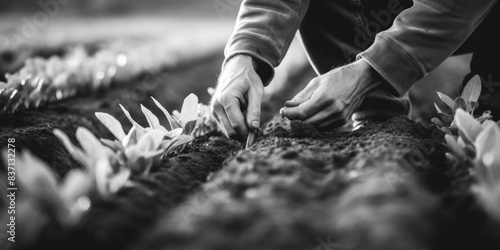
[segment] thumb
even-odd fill
[[[250,89],[250,90],[248,94],[248,104],[247,108],[246,121],[247,125],[250,130],[259,130],[260,128],[261,107],[261,103],[263,98],[263,90],[261,89]]]

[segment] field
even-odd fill
[[[461,78],[461,72],[454,75],[435,73],[412,92],[413,98],[427,96],[415,101],[416,108],[412,118],[396,117],[386,121],[372,122],[353,132],[318,131],[306,123],[285,120],[276,116],[277,106],[314,76],[300,52],[300,45],[293,44],[292,51],[278,71],[278,77],[268,90],[265,107],[266,123],[264,133],[251,148],[245,149],[243,143],[226,138],[214,129],[154,164],[148,174],[131,175],[132,185],[126,185],[110,196],[92,196],[90,207],[74,225],[62,227],[55,223],[45,205],[22,197],[23,189],[19,190],[16,243],[5,240],[11,236],[0,230],[0,244],[18,249],[313,249],[323,250],[332,249],[500,249],[499,224],[485,210],[471,190],[476,181],[470,173],[473,164],[452,162],[446,156],[447,150],[443,133],[430,123],[437,87],[431,82],[444,81],[439,90],[457,96],[459,91],[450,82]],[[78,144],[75,135],[78,127],[85,127],[98,138],[113,139],[113,135],[96,117],[95,112],[105,112],[115,116],[127,132],[133,126],[119,108],[118,103],[126,107],[139,124],[146,126],[149,121],[144,116],[140,104],[153,111],[159,118],[162,114],[149,97],[153,97],[169,110],[180,110],[185,97],[192,93],[196,94],[202,103],[208,103],[210,98],[207,88],[214,86],[223,58],[222,51],[225,41],[231,32],[233,22],[208,19],[160,19],[142,18],[82,19],[71,19],[59,22],[42,31],[31,42],[2,51],[1,74],[17,72],[29,58],[64,58],[76,50],[85,51],[87,59],[105,52],[114,56],[127,55],[127,65],[115,70],[109,83],[98,82],[106,86],[81,91],[73,95],[27,108],[18,107],[15,113],[3,112],[0,117],[0,147],[7,148],[11,138],[15,138],[16,156],[29,151],[50,167],[52,174],[62,183],[72,170],[85,168],[52,132],[57,128],[68,135],[73,143]],[[7,162],[3,154],[1,173],[2,196],[6,198]],[[466,57],[445,63],[443,70],[463,69]],[[9,223],[7,213],[9,199],[0,199],[2,224]],[[297,83],[286,96],[279,91],[291,80]],[[64,32],[64,38],[50,35]]]

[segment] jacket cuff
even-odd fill
[[[357,56],[359,58],[364,58],[399,94],[401,96],[405,95],[415,82],[423,78],[425,74],[423,68],[419,66],[417,62],[407,53],[396,44],[388,39],[379,35],[376,38],[372,46]]]
[[[256,61],[257,65],[256,72],[260,76],[264,86],[267,86],[273,78],[275,73],[274,68],[278,63],[276,54],[272,48],[266,43],[259,39],[252,36],[242,35],[243,36],[234,37],[227,45],[225,51],[225,59],[223,63],[222,68],[224,68],[226,63],[232,58],[237,55],[247,55],[253,57]]]

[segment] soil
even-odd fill
[[[470,191],[473,180],[468,171],[470,166],[454,165],[446,160],[442,134],[435,129],[418,124],[404,117],[396,117],[387,121],[371,122],[353,132],[320,132],[308,124],[294,121],[290,123],[275,117],[267,126],[266,133],[249,150],[243,150],[240,143],[215,134],[197,140],[183,153],[166,159],[152,169],[152,174],[146,177],[135,176],[136,186],[123,189],[110,199],[96,200],[79,225],[68,232],[49,227],[34,245],[23,248],[30,249],[311,249],[500,249],[500,242],[496,234],[499,228],[480,208]],[[117,108],[117,102],[123,103],[140,123],[146,124],[137,104],[143,103],[157,114],[147,96],[153,95],[169,110],[179,108],[183,98],[191,91],[199,95],[204,102],[209,101],[205,89],[214,83],[205,80],[216,75],[222,58],[214,56],[177,72],[167,72],[141,78],[94,96],[83,96],[35,110],[24,111],[0,119],[0,144],[5,145],[8,137],[16,137],[16,148],[28,149],[50,165],[57,176],[62,179],[69,170],[81,167],[68,153],[52,133],[53,128],[59,128],[74,138],[76,127],[85,126],[99,137],[111,138],[111,134],[95,119],[94,111],[108,112],[118,117],[124,124],[129,124]],[[145,91],[133,98],[138,86],[142,86]]]

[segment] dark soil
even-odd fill
[[[198,140],[182,154],[166,159],[158,166],[154,166],[152,174],[146,177],[136,177],[137,187],[123,189],[112,199],[95,201],[91,210],[84,218],[80,225],[70,232],[63,232],[55,228],[47,231],[36,244],[36,248],[49,249],[81,249],[96,248],[121,249],[131,244],[135,238],[152,225],[164,212],[174,208],[205,181],[210,173],[220,169],[222,162],[242,148],[238,142],[213,135]],[[176,72],[157,72],[144,76],[131,84],[125,84],[115,89],[93,96],[83,96],[55,104],[48,105],[37,110],[25,110],[12,115],[3,115],[0,120],[0,145],[7,145],[8,138],[16,138],[16,148],[18,155],[24,150],[29,150],[49,165],[58,178],[62,178],[69,170],[82,167],[69,154],[52,132],[56,127],[69,135],[73,142],[77,143],[74,135],[77,128],[82,126],[88,128],[97,136],[103,138],[112,138],[111,133],[95,118],[94,113],[98,111],[111,113],[121,121],[125,129],[130,129],[131,125],[118,107],[118,103],[122,103],[139,123],[146,124],[146,120],[139,107],[141,102],[161,117],[161,112],[148,104],[153,102],[149,99],[130,99],[130,94],[139,86],[143,87],[145,97],[154,96],[169,110],[180,109],[183,98],[191,92],[183,93],[189,90],[197,94],[203,102],[208,102],[207,86],[214,84],[209,82],[201,84],[211,72],[216,72],[219,68],[211,65],[220,64],[221,58],[217,56],[201,61],[187,70],[181,69]],[[167,99],[172,93],[164,94],[169,91],[177,91],[176,98]],[[184,91],[176,90],[177,86],[183,86]],[[6,170],[2,160],[2,171]]]
[[[472,181],[467,166],[455,166],[446,160],[442,136],[437,130],[417,124],[404,117],[397,117],[385,122],[372,122],[353,132],[320,132],[305,123],[274,120],[268,125],[267,133],[248,150],[241,150],[241,143],[215,135],[199,139],[182,154],[169,157],[153,168],[152,174],[146,177],[134,177],[138,184],[133,187],[122,189],[115,197],[94,201],[92,208],[79,225],[70,231],[49,228],[32,249],[260,249],[500,249],[497,233],[499,228],[480,208],[470,192]],[[62,177],[71,169],[80,167],[51,133],[54,128],[60,128],[74,139],[74,132],[78,126],[87,127],[99,137],[111,138],[111,134],[95,119],[94,111],[110,112],[128,125],[116,104],[123,103],[140,123],[146,124],[138,104],[143,103],[153,111],[158,112],[147,97],[153,95],[170,110],[179,108],[183,98],[191,91],[207,101],[206,87],[214,84],[205,79],[215,79],[222,58],[214,57],[184,70],[154,74],[92,97],[84,96],[35,110],[23,111],[0,119],[0,145],[6,145],[7,138],[15,137],[17,148],[28,149],[50,165],[57,176]]]
[[[250,150],[242,151],[226,163],[223,169],[203,185],[203,191],[194,195],[176,210],[184,211],[184,215],[170,212],[158,223],[157,228],[140,242],[135,249],[472,249],[496,249],[499,245],[493,245],[496,238],[484,234],[485,224],[488,220],[478,209],[468,193],[470,181],[462,176],[460,180],[455,179],[454,170],[449,167],[446,161],[440,135],[403,117],[398,117],[384,123],[372,123],[352,133],[320,133],[307,124],[292,122],[290,132],[280,128],[261,139]],[[452,188],[462,189],[460,193],[455,192]]]

